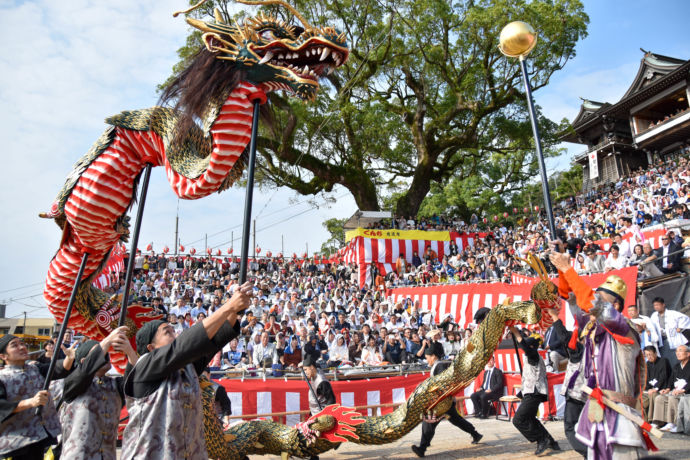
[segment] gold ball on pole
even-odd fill
[[[509,57],[519,57],[523,58],[529,54],[537,43],[537,34],[531,25],[521,21],[515,21],[506,25],[502,30],[500,34],[500,39],[499,50],[505,55]]]

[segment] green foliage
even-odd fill
[[[586,35],[587,18],[580,0],[494,0],[454,2],[447,0],[404,0],[386,3],[372,0],[315,2],[300,0],[291,2],[312,24],[335,26],[346,33],[351,51],[348,63],[326,79],[315,104],[305,105],[278,92],[270,95],[272,115],[261,127],[257,179],[267,186],[287,186],[303,194],[330,192],[336,183],[348,188],[361,210],[390,209],[400,214],[432,213],[453,205],[463,215],[475,209],[491,212],[507,209],[510,198],[535,176],[534,148],[518,61],[504,57],[497,49],[499,32],[506,23],[518,19],[531,23],[539,33],[539,42],[529,59],[529,75],[534,91],[548,84],[550,77],[575,55],[575,43]],[[543,117],[539,119],[546,155],[556,155],[554,137],[561,127]],[[193,36],[179,53],[181,60],[175,72],[198,47]],[[286,11],[272,5],[268,10],[282,16]],[[231,4],[218,0],[214,2],[226,8]],[[256,11],[245,7],[247,15]]]
[[[347,219],[342,219],[332,218],[323,222],[322,225],[327,229],[330,234],[330,238],[323,243],[321,247],[321,254],[330,255],[345,244],[345,234],[344,225]]]

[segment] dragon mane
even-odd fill
[[[159,100],[159,105],[169,105],[181,114],[176,128],[175,143],[179,140],[184,138],[195,124],[195,120],[203,119],[209,105],[209,101],[216,101],[224,99],[244,78],[245,72],[237,69],[230,63],[217,59],[215,55],[202,46],[191,59],[190,63],[171,81],[164,88]]]

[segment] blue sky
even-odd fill
[[[57,2],[46,0],[20,1],[0,0],[0,35],[3,45],[0,55],[0,133],[3,165],[0,169],[3,224],[0,228],[3,259],[0,265],[0,299],[9,302],[7,315],[49,316],[40,294],[48,265],[59,244],[60,232],[53,222],[39,219],[36,214],[49,208],[73,163],[83,155],[104,129],[103,119],[122,110],[147,107],[156,103],[155,86],[165,79],[176,59],[175,52],[183,43],[187,28],[182,18],[173,19],[170,13],[186,5],[186,1],[117,1],[73,0]],[[581,97],[615,103],[631,83],[642,56],[639,47],[656,53],[690,59],[690,40],[686,26],[690,5],[688,1],[587,1],[584,6],[590,17],[589,36],[577,45],[577,56],[554,76],[549,86],[533,94],[536,101],[551,119],[573,118],[578,112]],[[306,197],[297,196],[288,189],[255,191],[254,214],[257,220],[257,243],[263,250],[280,251],[282,234],[286,253],[317,250],[328,236],[321,224],[326,218],[350,216],[356,209],[353,199],[342,189],[335,190],[336,204],[312,208]],[[204,233],[209,233],[209,246],[227,248],[233,229],[236,249],[239,245],[245,191],[236,189],[196,201],[179,201],[181,243],[203,250]],[[159,167],[152,175],[139,247],[154,241],[156,250],[173,244],[175,217],[178,202]],[[570,154],[546,164],[550,171],[567,168],[573,154],[583,150],[582,146],[566,145]]]

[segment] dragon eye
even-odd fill
[[[275,40],[278,38],[273,30],[269,29],[268,29],[266,30],[265,30],[260,33],[260,37],[264,40],[271,41],[271,40]]]

